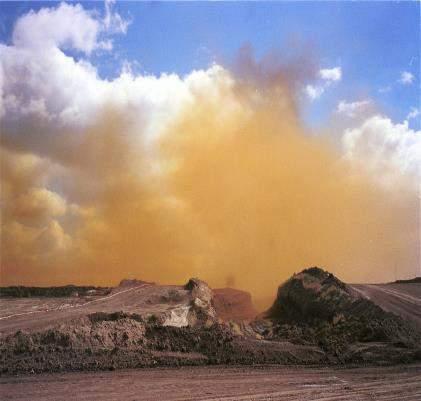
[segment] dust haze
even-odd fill
[[[48,152],[31,152],[9,136],[2,137],[1,158],[2,209],[1,284],[49,285],[73,283],[105,285],[114,284],[125,276],[164,283],[181,283],[196,275],[214,287],[224,287],[228,276],[235,287],[251,291],[255,298],[272,297],[277,286],[292,273],[313,265],[323,266],[347,282],[377,282],[393,280],[397,266],[401,276],[411,276],[417,263],[417,197],[412,185],[403,177],[388,186],[380,185],[373,173],[346,159],[328,135],[314,135],[306,131],[300,117],[292,78],[284,71],[278,71],[269,77],[227,71],[224,81],[216,82],[216,93],[198,93],[182,109],[152,140],[140,140],[141,132],[134,133],[124,110],[109,107],[97,116],[97,121],[77,136],[63,132],[42,144],[42,138],[32,138],[38,148],[48,147]]]

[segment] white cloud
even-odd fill
[[[345,100],[341,100],[338,104],[336,109],[337,113],[345,115],[348,117],[352,118],[356,116],[358,112],[359,113],[367,109],[367,107],[371,104],[370,100],[366,100],[351,102],[346,102]]]
[[[35,48],[40,51],[54,47],[69,47],[88,54],[97,48],[103,45],[97,40],[101,30],[101,22],[95,18],[79,4],[73,5],[62,3],[56,8],[43,8],[36,12],[32,11],[18,19],[13,32],[13,44],[19,48]]]
[[[62,138],[66,135],[65,147],[72,146],[72,137],[77,142],[84,128],[97,121],[98,114],[110,105],[116,112],[123,111],[129,125],[128,134],[143,143],[157,136],[178,114],[184,107],[188,107],[196,96],[205,96],[207,100],[217,102],[220,96],[233,82],[228,72],[218,65],[214,65],[207,69],[193,71],[183,77],[176,74],[148,75],[136,74],[129,68],[124,68],[115,79],[101,79],[94,65],[86,58],[76,59],[64,52],[63,48],[76,50],[87,56],[98,48],[111,47],[111,41],[105,37],[105,33],[124,32],[128,29],[126,22],[111,11],[111,4],[107,2],[105,17],[76,5],[61,4],[57,7],[44,8],[21,17],[17,20],[10,45],[0,43],[0,127],[3,143],[23,154],[30,154],[56,164],[57,168],[48,171],[61,171],[66,168],[63,153],[60,149]],[[20,244],[50,244],[59,249],[65,249],[70,242],[71,226],[66,224],[71,214],[78,210],[78,204],[70,206],[54,187],[57,180],[49,174],[47,178],[43,176],[28,190],[10,193],[8,205],[11,214],[20,219],[18,224],[6,223],[5,247],[12,248],[13,239],[20,235]],[[18,167],[14,166],[11,170],[25,169],[25,160],[15,155],[12,159],[19,163]],[[16,254],[21,254],[23,248],[15,241]],[[70,185],[64,178],[59,185]],[[4,165],[9,158],[0,158]],[[224,114],[230,110],[220,110]],[[4,185],[3,196],[7,189]]]
[[[325,89],[321,86],[319,86],[311,85],[310,84],[305,87],[305,92],[310,99],[311,100],[315,100],[319,98],[323,94],[324,90]]]
[[[393,123],[389,118],[380,115],[376,115],[369,118],[356,128],[346,130],[343,137],[343,146],[346,157],[358,163],[363,163],[365,169],[371,169],[376,175],[378,180],[387,184],[390,177],[396,174],[407,174],[416,176],[420,174],[421,158],[421,131],[415,131],[410,129],[406,121],[400,124]]]
[[[342,76],[342,72],[341,67],[333,67],[335,68],[321,69],[319,72],[320,77],[324,80],[329,82],[336,82],[341,80]]]
[[[421,113],[419,108],[412,107],[406,118],[408,120],[417,118]]]
[[[130,22],[121,17],[118,13],[113,12],[112,7],[113,2],[106,2],[106,11],[103,20],[96,13],[85,10],[79,3],[74,5],[70,4],[62,3],[56,8],[43,8],[36,12],[32,11],[25,15],[19,18],[14,28],[12,39],[13,44],[19,48],[33,49],[37,51],[48,50],[55,47],[62,48],[70,48],[88,54],[97,49],[111,50],[112,46],[112,41],[103,37],[108,34],[126,33],[128,27]]]
[[[88,54],[98,48],[103,48],[108,46],[102,35],[105,31],[114,32],[123,32],[127,30],[128,23],[111,10],[112,3],[107,2],[104,18],[93,12],[86,11],[81,5],[60,4],[57,8],[43,8],[36,12],[31,12],[19,18],[16,24],[11,46],[0,44],[0,92],[3,100],[0,112],[3,116],[2,123],[11,129],[19,123],[21,127],[30,122],[32,127],[34,118],[39,122],[40,131],[60,127],[70,129],[84,126],[95,119],[98,112],[107,104],[124,110],[131,116],[134,123],[142,126],[139,132],[146,133],[159,130],[186,104],[199,92],[216,95],[222,85],[229,84],[230,80],[228,72],[215,64],[207,70],[194,71],[184,77],[173,74],[164,74],[160,76],[135,74],[126,68],[114,80],[104,80],[99,77],[96,69],[88,60],[82,59],[76,60],[62,51],[61,47],[71,48]]]
[[[130,26],[131,21],[123,19],[118,13],[113,12],[112,7],[116,0],[105,0],[105,12],[106,10],[105,16],[103,22],[105,29],[113,33],[121,33],[125,34],[127,31],[129,24]]]
[[[0,122],[5,112],[4,107],[3,95],[4,77],[3,68],[1,62],[0,65]]]
[[[320,79],[318,84],[309,84],[304,88],[304,92],[311,101],[313,101],[320,98],[327,88],[333,84],[340,81],[342,77],[342,72],[341,67],[333,67],[335,68],[320,69],[318,74]]]
[[[411,85],[413,82],[415,78],[413,74],[412,73],[407,71],[402,71],[398,82],[404,85]]]
[[[63,49],[70,49],[78,51],[88,56],[97,49],[111,50],[113,41],[109,38],[109,34],[126,32],[129,23],[112,10],[112,3],[107,3],[104,17],[97,12],[85,10],[80,4],[70,4],[62,3],[56,7],[42,8],[36,12],[32,11],[18,18],[12,36],[12,44],[8,46],[0,43],[0,93],[2,100],[0,108],[0,117],[7,124],[18,121],[23,124],[30,119],[37,119],[45,124],[61,124],[65,126],[86,124],[104,102],[112,97],[114,82],[99,79],[96,69],[89,61],[82,59],[77,60],[64,54]]]

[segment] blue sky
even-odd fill
[[[341,67],[342,79],[315,101],[303,101],[303,110],[308,124],[316,126],[328,120],[339,101],[353,102],[368,98],[373,100],[378,109],[396,121],[404,120],[413,106],[419,108],[420,66],[420,2],[349,2],[270,2],[266,3],[248,2],[183,2],[124,2],[115,4],[114,8],[124,17],[132,21],[126,35],[117,35],[114,39],[114,49],[112,53],[102,52],[91,57],[103,78],[112,78],[118,74],[124,60],[131,61],[139,71],[155,74],[174,72],[183,75],[194,69],[207,67],[214,61],[231,66],[242,46],[251,44],[258,59],[268,52],[275,49],[285,58],[295,54],[306,53],[322,68]],[[32,9],[36,10],[42,7],[53,7],[53,2],[13,2],[0,4],[0,41],[9,43],[15,19]],[[412,84],[404,85],[398,82],[403,71],[411,73],[414,77]],[[105,4],[94,2],[82,3],[85,8],[103,10]],[[419,129],[419,118],[410,120],[410,126]]]

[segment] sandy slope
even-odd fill
[[[392,284],[374,285],[362,284],[352,285],[352,287],[365,297],[371,300],[380,306],[385,310],[399,315],[405,319],[411,321],[421,329],[421,283],[406,283],[404,284]]]

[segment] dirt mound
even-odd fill
[[[147,284],[148,285],[155,285],[155,283],[153,282],[149,282],[141,280],[135,279],[125,279],[121,280],[118,286],[119,287],[136,287],[138,286]]]
[[[254,308],[251,296],[248,292],[230,288],[213,289],[214,294],[213,303],[218,317],[226,321],[231,320],[238,321],[247,320],[251,320],[255,318],[258,312]]]
[[[310,344],[317,344],[329,353],[340,358],[351,360],[359,353],[363,353],[359,347],[352,348],[350,344],[367,343],[379,343],[387,343],[395,346],[414,350],[415,355],[419,355],[420,334],[412,326],[396,315],[385,311],[368,299],[361,296],[358,292],[329,273],[317,267],[313,267],[296,274],[279,287],[277,297],[273,305],[264,316],[274,324],[265,333],[265,338],[285,338],[297,343]],[[374,355],[373,350],[369,351]]]
[[[6,374],[86,370],[100,370],[160,366],[199,365],[215,364],[294,363],[326,363],[326,354],[316,347],[296,346],[290,343],[271,343],[234,336],[228,325],[216,323],[210,326],[182,327],[165,326],[153,319],[144,320],[140,315],[117,312],[113,313],[95,313],[84,318],[59,325],[57,327],[33,333],[19,331],[2,339],[0,343],[0,373]]]
[[[286,321],[303,321],[307,322],[315,319],[332,320],[337,314],[345,311],[357,300],[362,298],[357,292],[337,278],[332,274],[317,267],[312,267],[295,274],[278,288],[277,296],[273,305],[267,313],[267,317],[274,318]]]
[[[0,343],[0,363],[3,373],[58,371],[102,369],[109,369],[116,363],[128,368],[129,358],[133,358],[131,366],[145,362],[146,347],[145,342],[145,323],[140,319],[120,313],[109,314],[99,313],[58,325],[53,328],[33,333],[19,331],[2,339]]]

